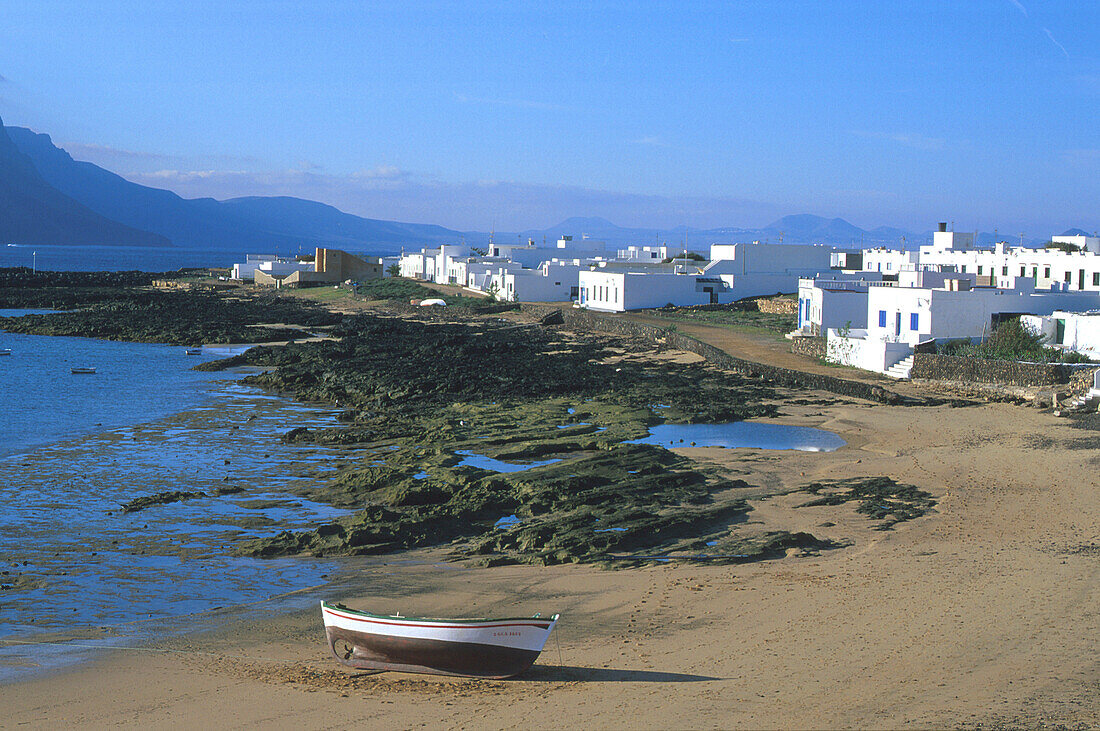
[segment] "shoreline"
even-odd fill
[[[802,471],[815,478],[845,467],[872,473],[908,465],[912,482],[940,498],[936,513],[880,533],[850,508],[816,508],[799,519],[809,526],[832,521],[837,535],[860,536],[851,546],[815,555],[723,567],[680,562],[611,572],[590,566],[460,568],[441,573],[405,567],[399,595],[371,574],[336,599],[364,609],[453,614],[456,607],[479,604],[505,610],[562,612],[562,620],[531,674],[512,681],[481,681],[397,674],[365,675],[347,671],[326,655],[318,610],[311,609],[249,621],[179,640],[173,649],[229,655],[228,659],[162,653],[151,658],[115,653],[92,666],[4,689],[12,724],[62,719],[88,725],[172,724],[373,724],[495,727],[530,726],[613,728],[622,725],[624,708],[648,708],[638,727],[948,726],[1065,724],[1072,729],[1100,721],[1100,700],[1092,690],[1100,674],[1092,648],[1100,620],[1089,610],[1100,596],[1094,558],[1073,548],[1090,540],[1082,531],[1098,514],[1084,463],[1042,481],[1042,460],[1064,458],[1067,446],[1036,447],[1024,432],[1041,430],[1064,442],[1082,434],[1051,415],[995,404],[959,409],[927,407],[911,410],[855,404],[804,408],[794,417],[838,425],[850,446],[832,453],[792,454],[758,463],[762,482]],[[757,509],[796,514],[788,500],[773,498]],[[993,479],[979,479],[989,459],[1002,468]]]
[[[496,566],[408,564],[407,555],[444,557],[446,548],[346,560],[350,578],[331,582],[336,600],[371,611],[458,616],[463,610],[494,615],[561,612],[562,620],[533,670],[513,681],[482,681],[389,673],[366,675],[339,667],[324,646],[319,611],[312,607],[257,617],[229,615],[219,627],[150,644],[147,652],[114,651],[87,665],[4,687],[11,724],[71,721],[85,725],[372,725],[474,727],[534,726],[616,728],[628,717],[637,727],[791,727],[1095,725],[1100,723],[1100,665],[1092,650],[1100,619],[1091,609],[1099,599],[1100,510],[1091,493],[1093,463],[1082,459],[1084,432],[1047,413],[1002,404],[896,407],[805,391],[807,404],[786,404],[766,422],[820,427],[838,434],[848,443],[833,453],[679,447],[673,451],[749,481],[749,519],[819,534],[837,547],[814,552],[791,550],[781,559],[719,565],[681,560],[611,571],[590,564]],[[774,487],[855,475],[889,475],[933,493],[935,512],[883,531],[851,504],[805,508],[806,494]],[[357,563],[383,561],[355,579]],[[628,709],[648,709],[641,719]]]

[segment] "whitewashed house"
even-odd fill
[[[798,300],[798,335],[823,336],[829,329],[846,330],[867,328],[867,293],[871,282],[882,282],[883,275],[876,272],[836,272],[813,277],[799,279]]]
[[[711,261],[702,268],[679,261],[671,269],[643,272],[633,268],[640,264],[610,262],[599,268],[579,274],[579,301],[582,307],[605,311],[621,311],[658,307],[670,304],[681,306],[728,303],[742,298],[797,291],[800,277],[812,276],[829,270],[831,254],[837,249],[825,246],[768,244],[749,244],[711,245]],[[620,265],[626,270],[615,270]]]
[[[1043,337],[1045,345],[1079,353],[1094,359],[1100,359],[1100,311],[1077,312],[1061,310],[1057,310],[1048,315],[1025,315],[1020,318],[1022,325],[1030,331]]]
[[[906,361],[910,363],[914,346],[931,340],[978,339],[989,336],[1000,321],[1025,314],[1049,314],[1059,309],[1084,310],[1100,307],[1100,295],[1091,292],[1051,291],[1036,291],[1031,279],[1015,278],[1013,289],[974,286],[978,276],[926,271],[909,273],[915,284],[906,281],[873,283],[867,288],[867,328],[845,332],[835,329],[828,330],[827,358],[835,362],[903,377],[908,375]]]
[[[230,278],[245,281],[254,281],[256,277],[256,272],[260,271],[271,277],[281,278],[300,271],[312,271],[315,263],[309,262],[300,262],[292,258],[281,258],[274,255],[257,255],[251,254],[246,256],[246,261],[242,263],[234,263]]]
[[[728,303],[735,300],[722,278],[701,274],[679,273],[667,271],[645,272],[598,268],[580,272],[578,280],[579,285],[578,302],[581,306],[593,310],[613,312],[660,307],[670,303],[682,306],[701,304]]]
[[[244,262],[233,265],[231,278],[246,281],[254,281],[258,271],[273,277],[283,277],[296,272],[310,272],[314,265],[310,262],[298,262],[296,258],[281,257],[271,254],[249,254],[244,256]]]
[[[553,260],[542,263],[537,269],[517,268],[501,268],[491,276],[486,291],[493,291],[497,299],[504,301],[529,302],[565,302],[576,301],[579,297],[579,273],[588,266],[580,260]]]

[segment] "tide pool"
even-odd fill
[[[660,445],[673,448],[694,446],[703,447],[748,448],[775,450],[820,451],[834,451],[847,444],[842,438],[831,432],[814,428],[767,423],[742,421],[722,424],[664,424],[652,427],[648,436],[627,443]]]

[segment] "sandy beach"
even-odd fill
[[[716,566],[677,562],[613,572],[589,566],[467,568],[462,565],[383,567],[363,572],[336,599],[361,608],[441,615],[560,612],[563,620],[531,672],[513,681],[482,681],[396,674],[360,674],[341,668],[327,653],[318,611],[229,619],[217,630],[136,650],[118,651],[77,670],[3,688],[2,725],[292,727],[483,727],[710,728],[1040,726],[1083,728],[1100,724],[1100,611],[1100,537],[1092,434],[1047,413],[1008,405],[904,408],[856,403],[785,407],[780,422],[824,427],[844,436],[849,445],[831,454],[687,448],[684,453],[724,466],[751,485],[793,485],[831,476],[888,475],[930,491],[938,500],[937,512],[882,532],[850,506],[796,508],[806,494],[783,495],[754,503],[755,515],[849,545],[839,549],[751,564]]]

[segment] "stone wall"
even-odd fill
[[[1067,383],[1074,369],[1062,364],[1022,363],[969,357],[916,353],[909,378],[1031,387],[1056,385]]]
[[[791,351],[794,353],[822,360],[824,360],[826,355],[826,339],[823,337],[796,337],[791,340]]]
[[[524,303],[521,309],[539,320],[556,311],[561,312],[566,327],[579,331],[601,332],[649,340],[672,349],[695,353],[715,366],[751,377],[763,378],[780,386],[821,390],[847,396],[893,404],[927,404],[933,402],[904,398],[877,385],[860,381],[853,381],[829,375],[803,372],[740,359],[713,346],[680,333],[672,326],[663,328],[579,309],[566,309]]]
[[[758,298],[754,300],[759,311],[770,314],[797,315],[799,303],[797,299],[786,297],[773,297],[771,298]]]

